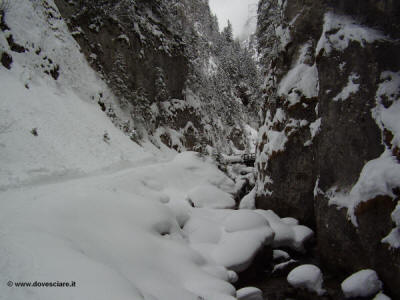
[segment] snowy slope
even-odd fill
[[[0,69],[1,100],[0,105],[0,278],[1,282],[12,282],[14,286],[0,285],[0,299],[193,299],[234,299],[236,291],[229,282],[237,279],[236,273],[227,270],[219,260],[197,251],[191,242],[191,233],[181,229],[190,218],[199,218],[201,214],[191,207],[187,199],[188,193],[199,186],[211,186],[221,194],[231,192],[235,184],[212,164],[192,153],[183,153],[172,159],[171,150],[157,151],[147,145],[143,148],[134,143],[115,127],[97,103],[99,99],[112,103],[116,99],[88,65],[51,0],[41,3],[25,0],[12,1],[5,20],[10,29],[0,32],[0,55],[7,53],[13,60],[9,69],[2,65]],[[231,264],[248,263],[273,233],[266,223],[255,228],[243,228],[238,223],[235,233],[226,236],[238,236],[237,231],[252,235],[252,244],[230,258]],[[76,287],[55,288],[15,287],[18,282],[36,282],[76,282]],[[213,245],[217,256],[225,248],[222,241]],[[10,37],[25,50],[16,52]],[[224,230],[219,224],[215,229]]]
[[[9,70],[0,65],[0,88],[1,92],[0,111],[0,187],[41,180],[61,175],[73,175],[85,173],[129,160],[133,161],[148,156],[143,150],[121,133],[104,114],[97,103],[100,93],[105,98],[113,99],[113,95],[109,92],[106,86],[88,65],[63,21],[58,17],[56,9],[46,10],[35,2],[17,0],[11,2],[10,9],[6,12],[5,21],[10,29],[0,33],[0,52],[5,52],[12,56],[13,62]],[[7,40],[11,38],[26,49],[23,53],[13,52]],[[57,80],[52,77],[50,71],[56,70],[58,65],[59,73]],[[108,143],[103,140],[104,132],[107,132],[110,139]],[[35,127],[39,136],[34,136],[31,132]],[[50,7],[55,7],[51,1],[46,1]],[[54,18],[47,15],[50,10]]]

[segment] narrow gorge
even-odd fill
[[[375,300],[400,299],[400,73],[400,2],[391,0],[259,0],[255,11],[240,12],[248,32],[239,38],[229,21],[225,27],[212,9],[211,1],[224,1],[233,7],[239,1],[213,0],[0,0],[0,300],[40,299],[237,300],[345,300]],[[60,283],[77,283],[77,288],[53,288]],[[249,29],[257,19],[255,32]]]

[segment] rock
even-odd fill
[[[368,297],[372,296],[382,289],[382,283],[379,279],[375,271],[367,269],[369,270],[362,270],[352,275],[343,281],[341,285],[341,288],[346,298],[364,297]]]
[[[253,287],[244,287],[246,288],[239,289],[236,296],[238,300],[263,300],[262,292],[260,289]]]
[[[397,75],[400,69],[399,44],[396,40],[399,34],[399,21],[394,18],[400,11],[400,5],[391,1],[371,1],[367,3],[356,1],[307,0],[302,2],[291,0],[286,1],[284,5],[278,0],[262,0],[259,4],[258,28],[259,50],[266,75],[264,95],[265,103],[264,111],[265,121],[260,131],[256,167],[258,172],[255,208],[270,209],[283,216],[292,217],[316,230],[318,253],[324,265],[339,273],[355,271],[368,268],[376,270],[389,292],[400,298],[400,259],[398,251],[382,241],[389,233],[398,231],[398,225],[393,229],[392,213],[400,196],[388,189],[355,205],[348,201],[338,206],[331,203],[332,196],[336,193],[347,195],[357,182],[366,163],[380,157],[387,148],[396,158],[398,146],[392,130],[396,127],[384,122],[381,111],[385,114],[390,110],[395,119],[400,117],[394,110],[399,97]],[[381,96],[382,84],[393,85],[391,92]],[[358,227],[347,220],[353,210]],[[374,181],[369,181],[369,185],[374,188]]]
[[[292,270],[288,275],[287,279],[290,285],[296,288],[306,289],[319,295],[323,295],[326,291],[322,288],[323,278],[321,270],[315,265],[301,265]]]

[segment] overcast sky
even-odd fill
[[[255,18],[256,13],[258,0],[209,0],[210,7],[213,13],[217,15],[219,23],[220,30],[227,25],[228,18],[232,24],[235,37],[240,37],[248,31],[245,27],[246,22],[249,18],[249,9],[250,11],[250,15]],[[256,23],[254,18],[254,22],[252,22],[252,30],[255,30],[255,25]]]

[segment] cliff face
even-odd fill
[[[259,3],[258,35],[262,62],[265,69],[264,106],[265,122],[260,131],[257,157],[258,183],[256,203],[259,208],[272,209],[282,215],[292,216],[317,229],[319,253],[326,265],[335,269],[350,272],[369,267],[376,269],[393,295],[397,295],[400,275],[399,242],[393,238],[398,232],[399,221],[395,208],[399,198],[400,175],[399,134],[400,61],[398,37],[400,5],[394,1],[276,1],[264,0]]]
[[[254,126],[258,123],[250,120],[257,118],[256,97],[259,85],[257,70],[246,49],[238,48],[232,38],[219,32],[216,17],[211,14],[208,2],[199,0],[184,0],[164,1],[160,0],[144,1],[133,0],[101,1],[75,0],[71,1],[55,0],[58,8],[91,65],[105,80],[119,99],[118,108],[126,115],[122,118],[115,107],[100,95],[99,104],[113,120],[137,141],[148,138],[158,146],[162,143],[177,150],[203,150],[207,144],[222,151],[243,150],[250,147],[248,136],[247,123]],[[229,69],[236,64],[235,58],[242,61],[245,71]],[[238,138],[226,139],[227,136],[234,136],[237,129],[241,133]],[[230,57],[231,61],[226,62],[225,57]]]

